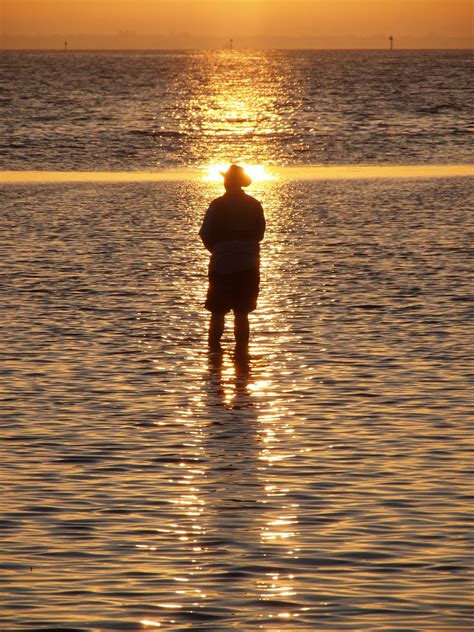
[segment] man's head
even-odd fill
[[[226,172],[221,172],[221,174],[224,178],[224,185],[227,191],[234,190],[249,186],[251,184],[252,180],[249,175],[245,173],[244,168],[236,164],[232,164]]]

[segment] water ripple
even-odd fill
[[[1,629],[108,630],[366,630],[375,632],[468,630],[470,626],[469,558],[472,494],[470,482],[469,390],[472,368],[468,342],[472,305],[468,253],[472,240],[468,201],[470,181],[442,180],[260,183],[253,188],[266,210],[269,230],[263,247],[262,288],[259,308],[252,317],[251,358],[234,357],[230,331],[225,335],[223,356],[209,355],[205,347],[207,318],[202,306],[205,290],[207,256],[196,236],[206,203],[219,189],[210,183],[163,183],[10,185],[2,188],[5,204],[0,242],[3,321],[1,331],[2,490]]]

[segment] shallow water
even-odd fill
[[[143,630],[232,630],[467,631],[471,624],[469,585],[470,484],[468,390],[472,367],[468,338],[472,308],[469,254],[473,242],[468,179],[448,180],[260,183],[251,189],[267,210],[268,232],[263,248],[263,280],[259,308],[252,317],[251,360],[235,360],[230,332],[226,333],[223,358],[208,356],[205,344],[207,317],[203,309],[207,255],[195,237],[207,202],[221,190],[206,183],[9,185],[1,188],[5,203],[0,241],[3,324],[1,330],[2,500],[1,629]]]

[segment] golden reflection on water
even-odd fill
[[[177,448],[179,459],[168,464],[167,497],[170,519],[161,521],[156,530],[159,535],[175,542],[177,555],[160,569],[175,596],[153,604],[171,615],[180,611],[203,612],[222,602],[235,603],[236,593],[252,595],[263,604],[258,618],[266,625],[298,615],[299,608],[293,604],[297,593],[296,561],[300,551],[298,540],[298,503],[294,501],[289,477],[295,452],[292,440],[297,419],[291,411],[292,395],[280,388],[278,376],[283,374],[287,385],[293,370],[288,363],[293,357],[280,355],[281,344],[292,337],[284,312],[275,307],[276,301],[285,302],[285,268],[280,255],[282,246],[276,236],[281,230],[280,223],[287,220],[279,210],[286,204],[273,180],[257,176],[250,192],[263,202],[268,224],[268,234],[262,248],[262,289],[257,310],[251,316],[251,343],[248,357],[233,354],[232,317],[228,315],[223,342],[224,354],[206,353],[207,314],[203,311],[201,324],[195,329],[196,343],[182,348],[181,371],[186,378],[180,389],[187,403],[176,414],[174,425],[181,428],[181,447]],[[210,566],[218,569],[226,548],[238,550],[239,559],[256,569],[244,580],[238,580],[228,591],[226,582],[218,589],[209,585],[207,578]],[[202,305],[205,289],[197,284],[183,284],[180,288],[184,304]],[[193,257],[201,267],[204,282],[207,255],[196,238]],[[142,619],[143,627],[175,625],[164,613],[163,618]],[[159,556],[159,546],[140,542],[137,546]],[[222,191],[209,182],[210,199]],[[149,354],[150,348],[142,342],[142,350]],[[196,217],[196,233],[201,218]],[[158,421],[165,431],[168,424]],[[203,212],[209,200],[202,203]],[[159,367],[159,357],[153,361]]]
[[[258,581],[257,588],[262,602],[287,601],[290,605],[297,596],[297,581],[292,560],[297,560],[300,550],[298,539],[298,504],[292,496],[291,475],[292,461],[297,449],[292,445],[295,423],[299,423],[291,408],[292,394],[283,391],[277,376],[284,374],[287,381],[292,376],[291,353],[282,358],[278,350],[292,337],[283,306],[287,303],[287,270],[282,262],[281,253],[282,245],[277,237],[281,223],[287,221],[286,214],[280,211],[285,208],[283,189],[269,180],[257,184],[256,197],[262,200],[267,219],[267,238],[262,247],[262,289],[259,299],[259,305],[254,317],[254,353],[265,360],[249,381],[248,390],[255,401],[259,414],[259,470],[262,486],[262,519],[260,538],[264,555],[272,558],[284,560],[284,569],[263,574]],[[297,608],[288,606],[283,611],[276,607],[261,617],[268,619],[285,620],[298,616]]]
[[[223,354],[209,354],[208,359],[208,377],[210,386],[207,402],[218,429],[224,427],[227,443],[208,443],[211,452],[218,452],[218,456],[207,453],[207,457],[222,470],[233,474],[220,474],[220,483],[224,485],[228,497],[233,496],[233,491],[243,502],[256,503],[257,507],[245,519],[244,529],[235,533],[237,539],[258,534],[260,554],[265,565],[270,562],[269,571],[256,574],[252,590],[263,603],[279,600],[292,600],[297,594],[294,572],[271,571],[271,560],[282,560],[285,568],[292,568],[291,560],[297,560],[300,549],[298,542],[298,503],[293,502],[291,485],[287,481],[295,451],[291,443],[296,421],[290,409],[291,397],[286,393],[282,393],[278,383],[278,375],[283,372],[287,380],[293,371],[285,365],[288,358],[278,357],[278,347],[290,334],[282,312],[275,308],[274,299],[285,285],[279,254],[282,245],[271,237],[281,219],[279,209],[284,203],[270,179],[257,181],[253,194],[263,201],[269,227],[267,240],[262,249],[262,290],[257,311],[251,315],[251,333],[250,355],[245,357],[231,355],[232,346]],[[289,618],[299,614],[291,610],[279,612],[278,606],[267,608],[261,615],[262,620]],[[241,461],[240,480],[233,470],[236,458]],[[248,487],[251,482],[258,482],[258,489]],[[228,413],[221,417],[219,410]]]
[[[259,490],[253,490],[249,500],[257,501],[259,509],[246,518],[245,533],[236,533],[238,537],[246,537],[258,532],[262,558],[297,559],[299,550],[297,542],[298,504],[291,501],[291,488],[282,480],[282,475],[289,470],[278,471],[278,465],[292,457],[291,445],[288,440],[293,430],[288,409],[283,402],[273,403],[275,399],[279,400],[277,386],[269,375],[269,367],[260,361],[267,350],[254,344],[250,358],[217,354],[209,354],[209,375],[212,385],[212,406],[219,406],[228,411],[242,411],[242,417],[234,416],[229,422],[240,425],[239,429],[228,428],[234,439],[245,429],[239,440],[228,441],[226,453],[221,452],[220,470],[224,460],[230,468],[235,458],[246,459],[245,478],[241,480],[225,476],[219,480],[226,488],[227,496],[234,487],[242,502],[246,500],[245,491],[251,481],[258,480]],[[296,594],[294,573],[265,572],[255,578],[253,587],[262,602],[271,602],[278,599],[293,598]],[[290,618],[298,613],[281,612],[267,614],[264,618]]]
[[[290,131],[292,126],[279,114],[278,101],[285,98],[283,83],[276,81],[273,67],[267,58],[260,57],[258,70],[259,80],[255,81],[255,60],[234,50],[231,54],[224,52],[210,60],[205,70],[207,79],[206,89],[195,91],[188,104],[186,117],[180,120],[179,125],[184,132],[194,131],[200,142],[190,149],[190,153],[196,155],[196,162],[202,161],[203,150],[209,149],[208,161],[212,164],[218,164],[243,161],[252,164],[264,161],[265,153],[265,138],[279,132]]]

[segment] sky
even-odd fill
[[[66,39],[70,48],[224,48],[233,39],[235,48],[386,48],[391,34],[397,48],[472,48],[473,0],[96,0],[0,0],[0,48],[62,48]]]

